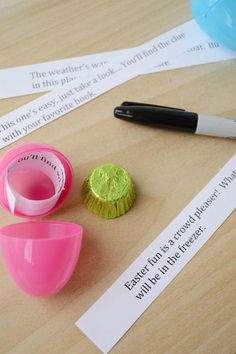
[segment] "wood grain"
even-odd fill
[[[20,291],[13,283],[0,257],[0,353],[25,354],[52,353],[99,353],[98,349],[73,324],[116,279],[219,170],[236,151],[235,141],[158,130],[126,123],[113,118],[113,108],[125,99],[183,107],[199,112],[236,117],[235,89],[236,85],[236,61],[228,61],[142,76],[117,87],[91,102],[25,137],[20,142],[37,141],[51,145],[63,152],[71,160],[75,173],[75,183],[73,191],[65,204],[52,218],[82,223],[85,229],[84,243],[80,260],[72,279],[59,294],[50,298],[31,298]],[[130,47],[140,44],[186,21],[191,18],[188,1],[160,0],[135,1],[97,0],[50,0],[1,0],[0,5],[0,67],[4,68]],[[114,348],[113,353],[208,354],[232,354],[236,352],[235,297],[235,248],[236,216],[234,212],[230,217],[162,294],[148,309]],[[80,192],[81,184],[89,172],[98,165],[106,162],[118,163],[127,168],[135,181],[138,192],[138,198],[132,210],[123,217],[113,220],[104,220],[90,213],[81,202]],[[0,101],[0,115],[4,114],[32,100],[35,96],[24,96]],[[22,221],[0,209],[0,225]],[[9,149],[5,148],[0,151],[0,157]]]

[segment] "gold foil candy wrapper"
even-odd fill
[[[112,219],[125,214],[132,206],[136,197],[135,186],[130,176],[126,170],[120,166],[113,164],[105,164],[95,168],[95,169],[84,182],[82,188],[82,200],[90,211],[102,217]]]

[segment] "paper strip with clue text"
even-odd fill
[[[52,208],[57,202],[64,188],[65,180],[66,177],[64,167],[59,158],[55,154],[48,152],[41,153],[43,152],[34,151],[19,158],[12,162],[7,171],[6,186],[6,193],[10,209],[13,215],[16,211],[31,216],[37,216],[45,213],[52,209]],[[28,177],[26,176],[31,176],[31,180],[33,180],[35,185],[35,178],[41,177],[43,173],[44,179],[44,183],[49,183],[45,180],[45,176],[47,176],[54,187],[54,191],[50,196],[46,195],[45,198],[42,198],[42,192],[40,192],[40,198],[34,194],[35,192],[35,188],[31,188],[30,194],[26,194],[24,190],[24,182],[21,181]],[[23,187],[19,189],[19,181]]]
[[[201,40],[207,38],[201,31],[199,32],[197,24],[193,21],[190,21],[156,38],[142,46],[135,48],[124,57],[123,51],[116,55],[116,60],[101,66],[101,68],[94,70],[91,74],[88,70],[81,73],[80,77],[49,93],[1,117],[0,124],[0,148],[4,147],[50,122],[81,106],[109,90],[137,76],[142,70],[144,66],[154,67],[171,58],[176,56],[193,45],[197,45]]]
[[[193,37],[197,35],[199,42],[205,41],[209,39],[199,28],[193,20],[181,25],[182,31],[179,31],[180,26],[168,32],[173,36],[167,36],[164,34],[154,39],[135,48],[129,48],[121,50],[101,53],[73,58],[69,58],[60,60],[30,65],[21,66],[13,68],[0,69],[0,98],[6,98],[23,95],[42,92],[47,92],[59,87],[64,86],[68,83],[80,77],[86,71],[89,75],[93,75],[93,71],[100,68],[104,65],[113,61],[120,55],[124,58],[130,58],[133,52],[138,52],[138,56],[133,59],[138,61],[143,56],[149,56],[152,49],[157,58],[166,47],[170,47],[173,43],[178,41],[182,42],[186,35],[186,31]],[[229,57],[228,51],[216,44],[218,47],[217,54],[214,50],[214,57],[217,57],[219,61]],[[214,46],[204,46],[204,60],[208,61],[208,54],[210,59],[213,54],[211,50]],[[145,72],[153,69],[152,65],[146,62],[140,69]],[[198,59],[200,52],[195,50],[195,63]],[[185,65],[188,65],[188,59],[190,56],[186,54]],[[127,66],[128,64],[124,62],[120,65]],[[195,44],[189,43],[190,45],[188,49]],[[181,56],[180,65],[184,57]],[[156,42],[159,37],[159,43]],[[149,45],[153,43],[153,47]],[[200,45],[199,49],[203,49]],[[183,52],[183,50],[178,53]],[[171,68],[169,64],[169,69]]]
[[[112,348],[149,306],[186,265],[235,209],[236,205],[236,153],[220,171],[164,230],[141,254],[115,282],[88,310],[75,324],[98,346],[103,353],[109,352]]]
[[[85,72],[89,72],[89,75],[93,75],[93,71],[102,67],[102,66],[115,60],[117,56],[122,54],[123,58],[130,56],[132,52],[139,49],[140,54],[142,48],[145,44],[135,48],[129,48],[117,51],[106,52],[90,55],[36,64],[10,68],[0,70],[0,82],[5,84],[0,86],[0,99],[29,94],[43,92],[51,91],[72,81],[80,77]],[[146,65],[140,68],[142,73],[156,72],[165,70],[169,70],[194,65],[212,62],[232,59],[236,59],[236,52],[227,49],[212,40],[205,35],[201,31],[196,25],[194,19],[186,24],[192,35],[196,34],[201,36],[199,43],[193,47],[182,53],[175,59],[170,58],[159,65],[152,66]],[[155,48],[160,50],[169,45],[166,39],[159,44],[159,48]],[[182,32],[183,37],[185,32]],[[179,34],[180,39],[182,34]]]
[[[0,69],[0,82],[5,84],[0,86],[0,99],[8,98],[30,94],[45,92],[49,92],[59,87],[61,87],[78,78],[86,71],[91,75],[104,65],[112,62],[118,55],[122,54],[124,58],[130,54],[136,48],[131,48],[118,51],[106,52],[90,55],[30,65],[4,69]],[[152,67],[147,66],[142,68],[140,74],[150,73],[181,68],[196,65],[221,61],[236,59],[236,52],[228,49],[216,42],[208,38],[184,52],[180,54],[175,58],[163,61],[160,65],[156,65]],[[204,39],[205,34],[201,34]]]
[[[4,83],[4,85],[0,85],[0,99],[13,97],[43,92],[49,92],[60,87],[62,87],[74,80],[83,76],[84,72],[90,72],[92,76],[93,70],[102,69],[102,66],[115,59],[117,55],[123,54],[128,56],[132,48],[125,50],[106,52],[84,56],[53,61],[10,68],[2,69],[0,71],[0,82]]]

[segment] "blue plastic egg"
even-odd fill
[[[236,51],[236,0],[190,0],[191,8],[193,16],[196,20],[200,27],[211,37],[220,43],[227,47]]]

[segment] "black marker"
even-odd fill
[[[114,116],[125,120],[137,122],[158,127],[163,128],[187,131],[192,133],[204,135],[208,135],[220,137],[236,139],[236,120],[227,119],[222,117],[203,115],[192,112],[188,112],[183,109],[169,107],[156,105],[126,101],[114,109]]]

